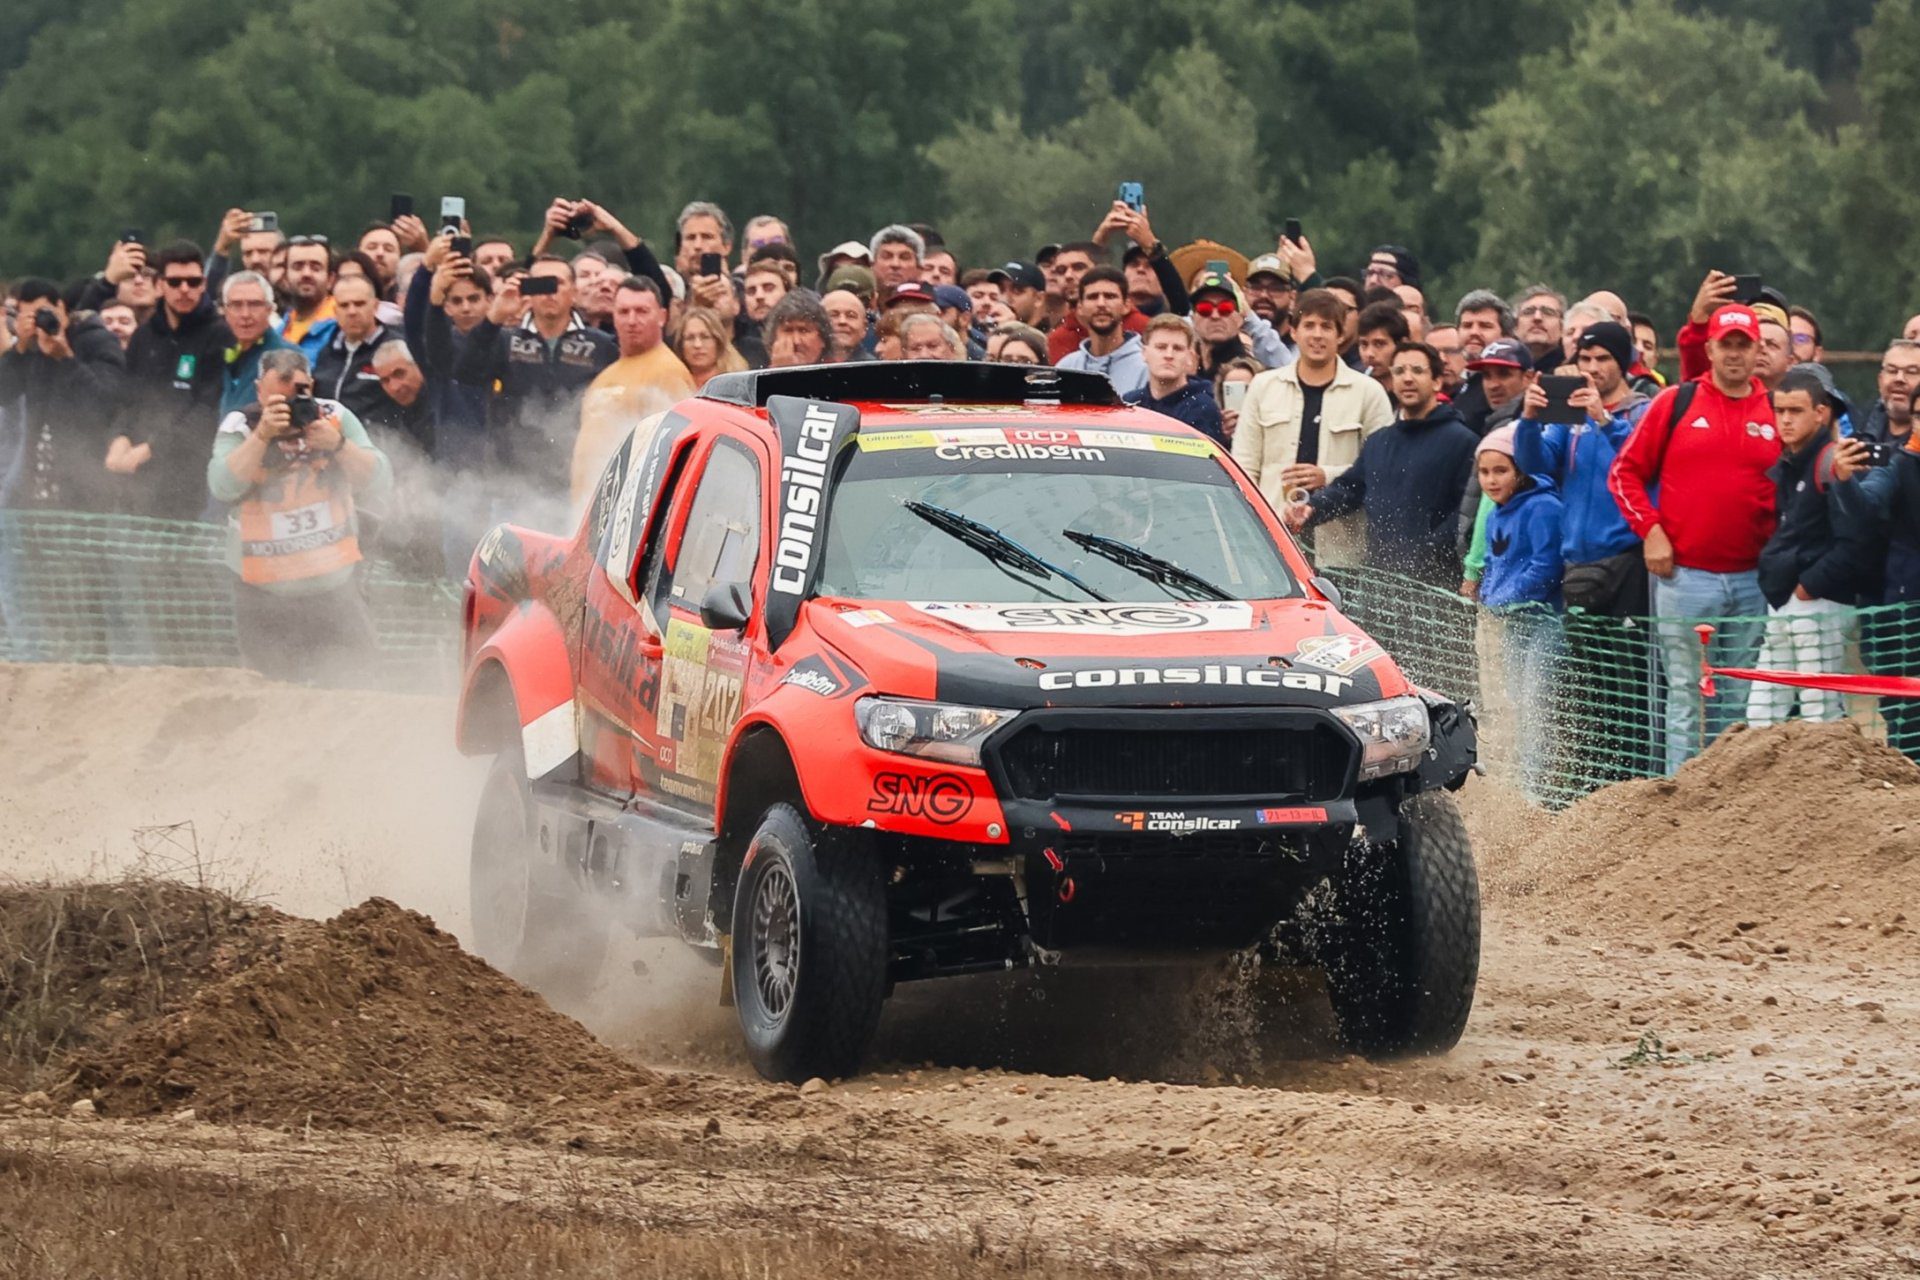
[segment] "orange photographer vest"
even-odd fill
[[[335,464],[334,455],[304,452],[287,455],[285,468],[277,470],[239,504],[241,580],[251,585],[266,585],[304,580],[332,573],[357,563],[362,557],[353,528],[354,503],[344,474]]]

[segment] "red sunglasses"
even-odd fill
[[[1233,315],[1237,310],[1237,305],[1235,301],[1227,299],[1216,301],[1201,301],[1193,304],[1193,310],[1197,315],[1209,317],[1217,315]]]

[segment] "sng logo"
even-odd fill
[[[874,778],[873,795],[866,808],[871,812],[923,818],[940,825],[948,825],[959,820],[971,807],[973,792],[964,779],[948,774],[920,777],[885,771]]]

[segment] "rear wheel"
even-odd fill
[[[1476,873],[1468,833],[1450,796],[1426,792],[1402,803],[1399,839],[1386,845],[1357,842],[1349,847],[1333,898],[1332,917],[1319,930],[1329,992],[1342,1039],[1352,1049],[1372,1057],[1446,1051],[1459,1040],[1471,1009],[1479,965],[1480,907]]]
[[[888,935],[885,889],[878,866],[859,841],[836,832],[817,833],[792,805],[778,804],[767,811],[749,845],[734,896],[731,976],[738,1015],[750,1060],[763,1077],[788,1081],[851,1075],[857,1068],[877,1026],[886,988]]]
[[[608,942],[608,924],[593,911],[586,891],[569,876],[556,851],[541,851],[533,805],[518,743],[496,756],[478,807],[471,848],[470,903],[477,951],[505,973],[557,1000],[577,999],[591,990],[599,975]]]

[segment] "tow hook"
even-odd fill
[[[1043,849],[1043,855],[1059,880],[1056,891],[1059,902],[1064,905],[1072,902],[1077,892],[1077,886],[1072,877],[1064,874],[1065,868],[1064,860],[1050,847]]]

